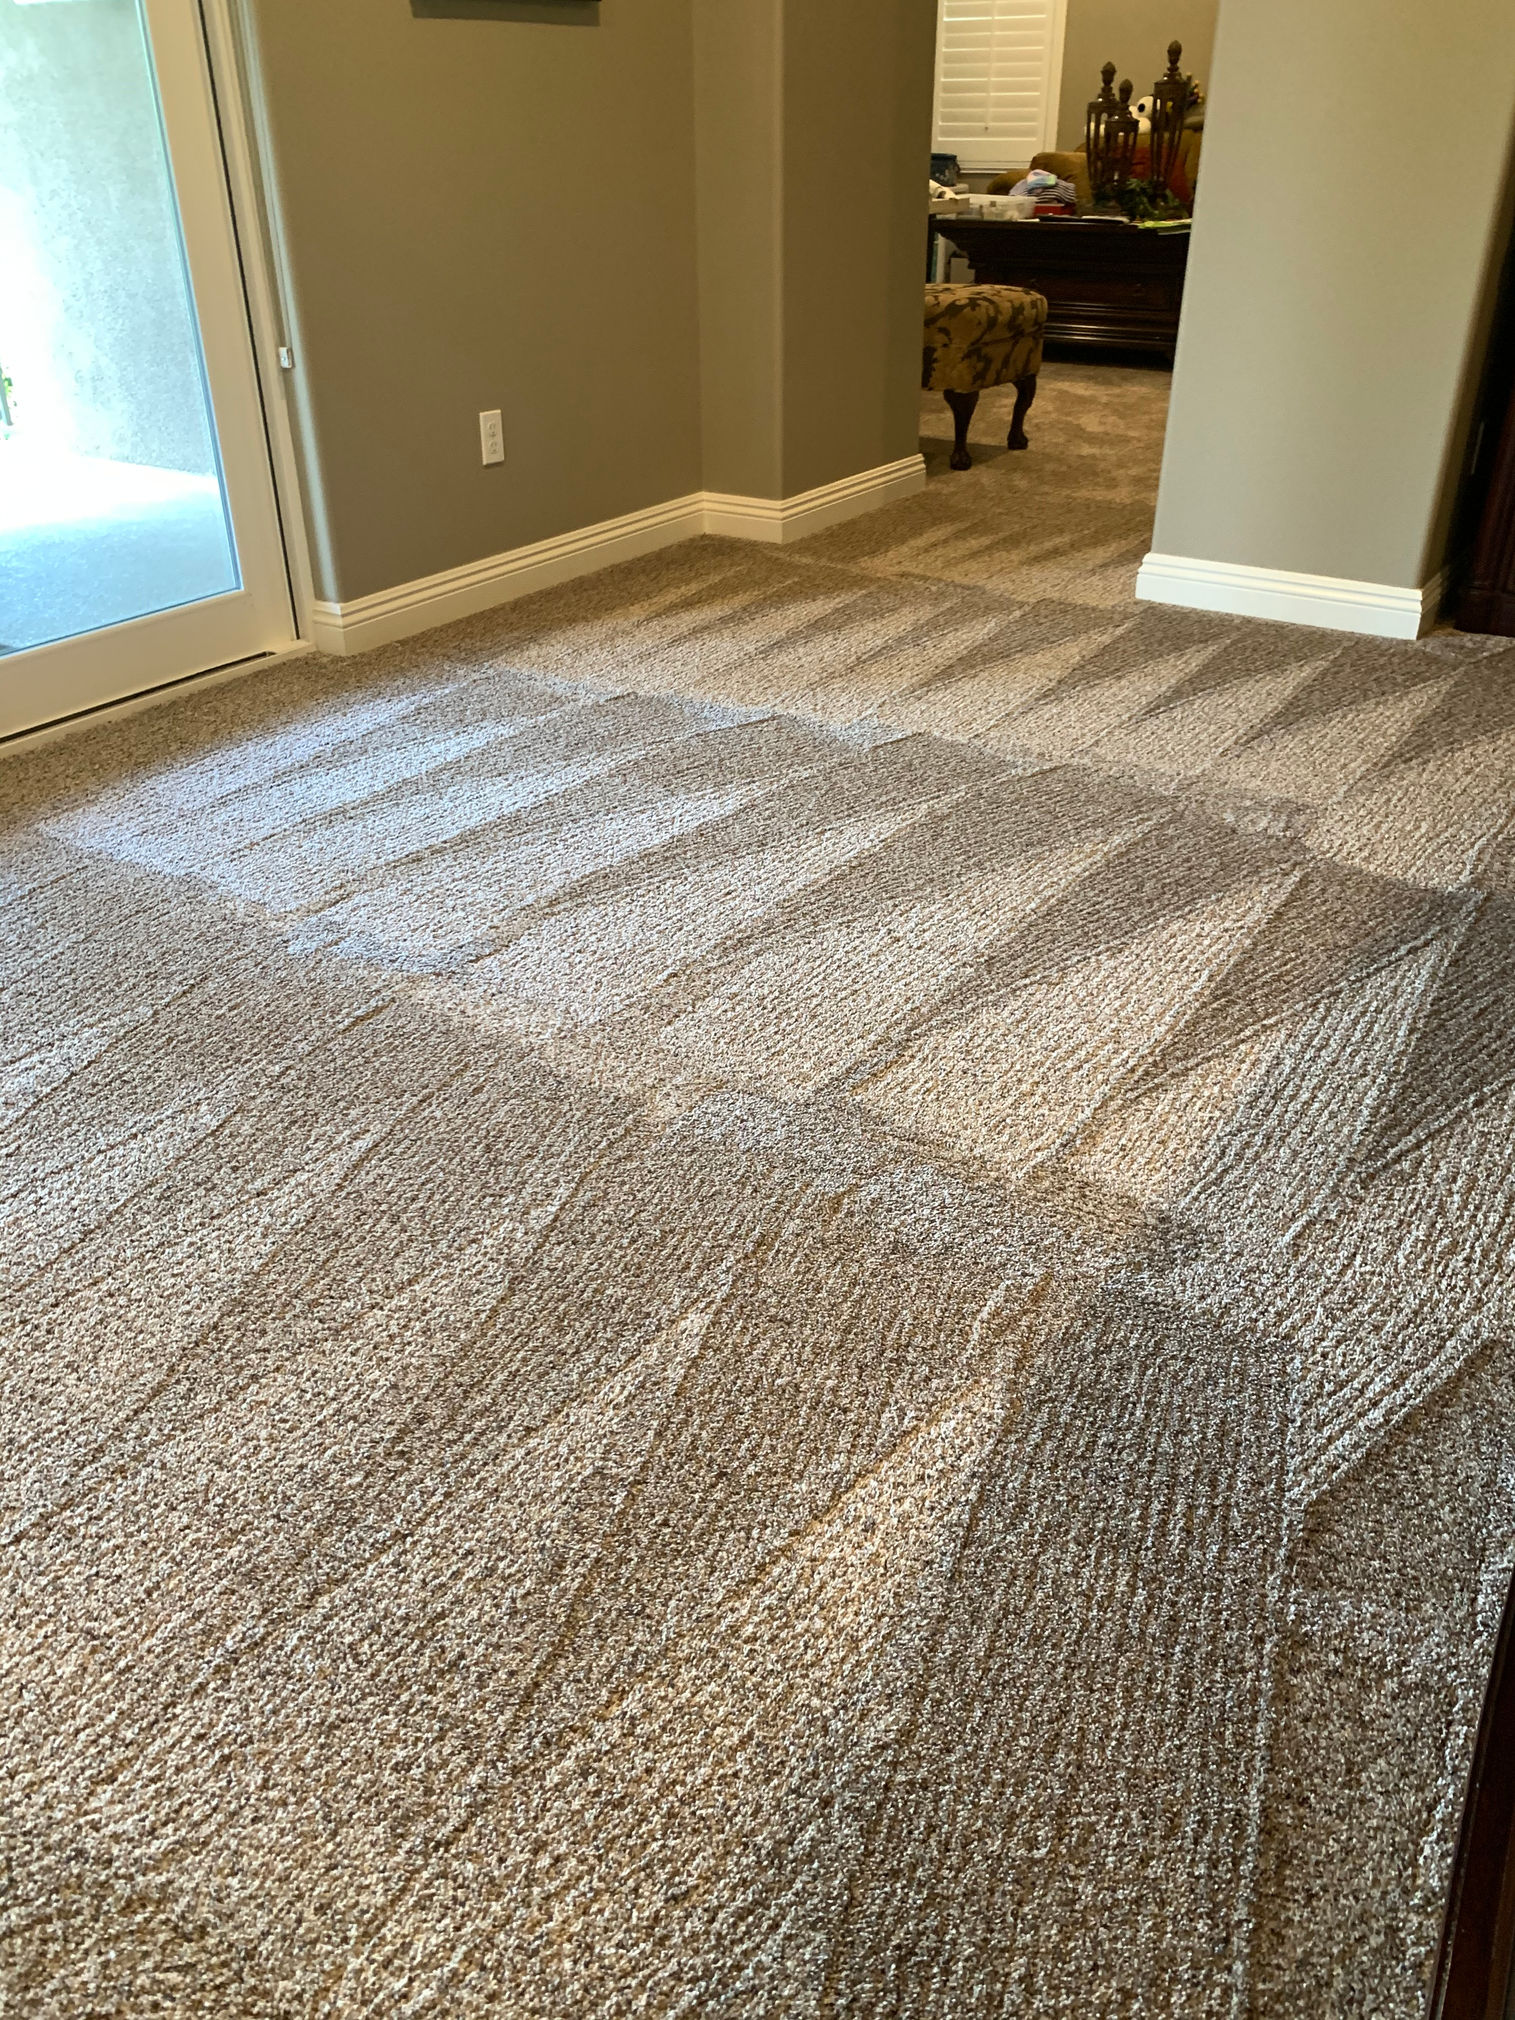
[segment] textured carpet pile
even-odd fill
[[[1515,1544],[1515,1400],[1510,1261],[1515,1172],[1515,651],[1450,635],[1404,646],[1137,605],[1166,393],[1161,373],[1051,366],[1024,456],[1005,455],[1000,396],[983,401],[975,470],[948,475],[946,410],[932,402],[926,493],[785,550],[701,540],[353,662],[309,659],[10,754],[0,765],[4,1247],[0,2011],[59,2020],[131,2016],[817,2016],[1417,2016],[1425,1999],[1481,1692]]]

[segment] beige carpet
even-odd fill
[[[702,540],[388,651],[203,690],[0,762],[5,1159],[2,2011],[27,2016],[840,2016],[1402,2015],[1422,2010],[1491,1636],[1515,1547],[1515,1386],[1509,1264],[1515,1191],[1515,650],[1452,636],[1401,646],[1134,605],[1162,431],[1161,373],[1050,367],[1022,457],[986,400],[978,468],[946,474],[946,411],[933,399],[927,493],[787,550]]]

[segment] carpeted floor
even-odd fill
[[[5,1127],[2,2011],[27,2016],[833,2016],[1416,2016],[1423,2006],[1483,1677],[1515,1545],[1515,1379],[1509,1265],[1515,1180],[1515,649],[1450,635],[1402,646],[1135,605],[1163,424],[1160,372],[1050,367],[1022,457],[1004,454],[1000,397],[983,402],[979,467],[952,477],[938,399],[925,495],[783,550],[706,539],[353,662],[313,659],[97,726],[0,762]]]

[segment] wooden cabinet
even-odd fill
[[[949,241],[970,263],[978,280],[1029,289],[1045,296],[1049,304],[1048,338],[1066,344],[1097,348],[1154,350],[1173,358],[1190,240],[1187,232],[1146,231],[1123,223],[1019,221],[938,215],[930,220],[935,234]]]

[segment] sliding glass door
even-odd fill
[[[289,643],[293,622],[252,342],[197,0],[0,0],[0,735]]]

